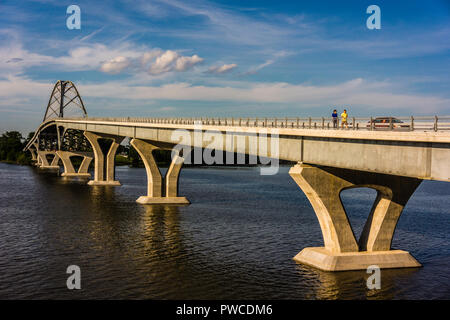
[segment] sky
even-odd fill
[[[72,80],[83,98],[89,116],[130,117],[288,117],[329,116],[332,109],[348,109],[350,116],[361,117],[375,116],[450,115],[450,0],[408,1],[323,0],[307,1],[245,1],[167,0],[67,1],[59,0],[9,1],[0,0],[0,131],[17,130],[26,133],[33,130],[41,123],[53,85],[58,80]],[[368,29],[366,22],[371,15],[365,12],[371,4],[380,7],[381,29]],[[81,29],[68,29],[66,21],[72,15],[66,11],[71,4],[80,7]]]

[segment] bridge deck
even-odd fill
[[[178,144],[204,148],[210,148],[231,152],[237,152],[292,161],[357,170],[412,177],[423,179],[450,181],[450,131],[410,131],[406,132],[369,130],[280,128],[219,125],[201,125],[201,122],[192,122],[187,124],[138,122],[136,118],[129,122],[122,118],[105,120],[99,119],[84,119],[56,119],[46,122],[44,126],[57,125],[65,128],[140,139],[171,145]],[[197,140],[194,135],[194,129],[209,130],[219,135],[213,146],[210,139]],[[180,141],[180,136],[174,138],[174,132],[179,132],[183,129],[182,133],[187,136],[186,142]],[[265,145],[267,149],[267,154],[261,154],[260,145]],[[243,137],[243,147],[239,149],[239,142],[237,137]],[[226,142],[231,138],[234,142],[230,144]]]
[[[363,139],[393,141],[428,142],[450,143],[450,130],[442,130],[438,131],[430,130],[398,131],[394,130],[390,131],[386,130],[358,130],[350,128],[348,129],[340,129],[327,128],[323,129],[320,127],[308,129],[303,127],[298,128],[290,126],[286,127],[258,126],[252,126],[224,124],[207,124],[207,121],[198,121],[191,123],[152,123],[144,120],[132,119],[128,121],[124,118],[107,118],[109,119],[99,118],[71,119],[64,118],[55,120],[60,123],[76,123],[88,125],[110,125],[124,127],[163,128],[172,129],[181,129],[192,130],[201,126],[201,130],[215,130],[225,132],[267,133],[269,134],[276,133],[280,135],[287,135],[311,137],[322,137],[352,139]]]

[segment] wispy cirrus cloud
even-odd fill
[[[66,71],[92,71],[96,70],[110,74],[116,74],[128,71],[132,73],[145,72],[151,75],[159,75],[170,72],[181,72],[188,71],[205,60],[198,55],[186,56],[181,54],[176,51],[172,50],[150,49],[144,46],[138,46],[129,42],[125,42],[108,46],[101,43],[83,43],[81,40],[79,46],[69,50],[66,54],[56,56],[34,53],[24,48],[21,42],[15,39],[8,39],[8,46],[0,46],[0,72],[12,74],[19,74],[23,72],[28,68],[38,66],[45,66],[49,69],[63,69]]]
[[[338,17],[330,16],[315,19],[304,13],[288,14],[268,14],[261,7],[253,11],[258,13],[250,16],[231,6],[224,6],[210,1],[200,0],[191,1],[167,0],[155,0],[159,7],[175,15],[203,18],[200,25],[167,28],[156,31],[164,35],[176,38],[189,39],[204,41],[208,40],[215,43],[224,42],[230,45],[239,45],[265,48],[269,46],[281,49],[289,48],[293,53],[314,52],[346,52],[363,57],[379,59],[390,58],[413,57],[447,52],[450,48],[450,24],[446,24],[425,29],[419,28],[413,31],[409,28],[395,28],[376,37],[368,36],[359,28],[355,31],[348,29],[348,25]],[[145,8],[155,6],[145,1],[139,1],[135,4],[145,12]],[[364,11],[360,17],[364,21]]]
[[[170,12],[176,16],[196,17],[201,19],[201,25],[187,26],[180,28],[176,27],[160,30],[161,33],[173,37],[188,39],[199,39],[231,43],[249,45],[265,46],[271,43],[282,43],[287,37],[295,35],[298,31],[291,28],[286,28],[275,23],[270,23],[266,18],[262,19],[251,18],[241,12],[236,8],[222,6],[216,3],[207,1],[198,1],[156,0],[150,4],[148,1],[133,1],[134,5],[138,7],[142,12],[150,17],[154,17],[154,3],[158,4],[160,11]]]
[[[126,42],[113,46],[108,46],[101,43],[81,43],[77,46],[62,53],[59,52],[59,48],[55,48],[55,55],[37,53],[25,48],[18,36],[7,36],[0,48],[0,72],[7,73],[17,74],[25,72],[28,68],[40,66],[44,66],[49,70],[79,71],[98,70],[104,62],[109,61],[117,57],[136,58],[143,54],[145,49],[130,43]]]
[[[207,69],[209,70],[205,71],[208,73],[217,74],[222,74],[227,73],[231,71],[237,67],[237,64],[223,64],[225,65],[217,66],[213,66]]]
[[[250,69],[244,73],[242,74],[245,75],[251,75],[255,74],[260,70],[266,67],[271,65],[281,58],[286,57],[292,54],[293,53],[289,52],[283,50],[283,51],[276,52],[271,54],[271,58],[260,64],[259,65],[250,67]]]
[[[92,38],[96,35],[103,31],[104,29],[104,27],[101,28],[96,30],[85,36],[80,39],[80,42],[86,41]]]

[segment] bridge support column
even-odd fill
[[[89,177],[91,176],[88,171],[89,165],[93,159],[93,154],[90,152],[78,152],[60,151],[55,152],[60,158],[62,162],[64,167],[64,171],[60,176],[81,177]],[[78,172],[74,169],[71,159],[72,156],[82,156],[83,160],[78,169]]]
[[[38,153],[36,151],[37,155],[36,166],[39,167],[41,166],[42,162],[42,161]]]
[[[39,147],[37,143],[36,142],[31,145],[33,146],[28,149],[31,153],[32,157],[32,165],[38,167],[40,166],[40,160],[39,155],[37,152],[39,149]]]
[[[43,151],[37,150],[38,163],[38,167],[42,169],[55,170],[59,170],[59,166],[58,163],[60,158],[59,157],[56,153],[56,151]],[[48,161],[47,156],[49,154],[54,156],[50,164]]]
[[[35,150],[31,148],[29,150],[31,154],[32,159],[30,159],[34,162],[37,161],[37,154],[36,150]]]
[[[31,165],[33,166],[37,166],[38,168],[39,164],[39,158],[37,152],[37,150],[33,148],[29,148],[28,150],[30,151],[31,155]]]
[[[116,136],[96,134],[91,132],[85,131],[84,134],[90,143],[93,149],[95,157],[94,163],[95,165],[94,175],[94,179],[88,182],[89,185],[104,185],[119,186],[121,185],[119,181],[115,180],[115,155],[119,145],[124,138]],[[99,143],[99,139],[106,139],[113,140],[108,150],[104,153]]]
[[[291,168],[289,173],[306,195],[314,209],[322,231],[325,247],[305,248],[294,257],[295,261],[327,271],[339,271],[365,269],[371,265],[376,265],[382,268],[420,267],[421,266],[408,252],[400,250],[391,250],[391,243],[398,220],[405,205],[422,180],[413,178],[330,167],[313,166],[300,163]],[[358,242],[356,239],[341,201],[340,194],[344,189],[363,187],[374,188],[377,192],[377,196]]]
[[[189,200],[185,197],[178,197],[179,175],[184,161],[184,157],[181,157],[178,150],[174,157],[172,157],[172,162],[164,178],[162,176],[154,158],[152,153],[154,149],[159,149],[161,148],[145,141],[137,139],[132,139],[130,143],[136,149],[144,163],[147,174],[147,196],[142,196],[137,199],[137,202],[141,204],[190,204]]]

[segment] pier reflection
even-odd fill
[[[312,280],[316,283],[314,293],[311,294],[311,299],[324,299],[328,300],[341,299],[361,299],[376,300],[395,299],[398,292],[401,288],[405,288],[405,283],[409,283],[421,268],[393,269],[381,269],[381,289],[368,289],[366,283],[371,274],[366,273],[366,270],[347,271],[337,272],[330,272],[324,271],[311,267],[305,265],[297,264],[296,267],[299,274],[304,278]]]
[[[173,258],[177,256],[181,248],[181,243],[179,219],[180,212],[178,206],[152,205],[144,205],[143,207],[144,215],[141,220],[141,227],[143,238],[143,245],[147,254],[150,253],[158,256],[159,257]]]

